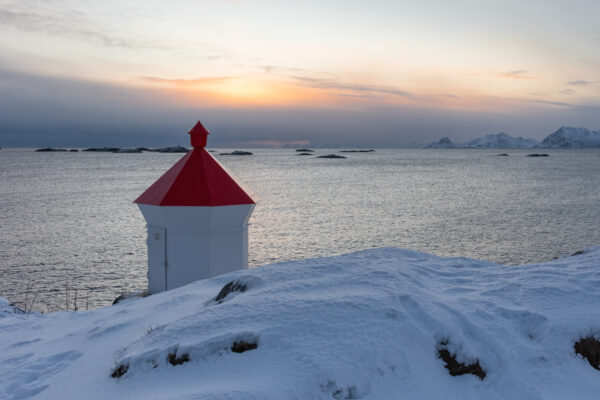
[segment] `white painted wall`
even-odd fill
[[[248,221],[255,204],[229,206],[207,207],[161,206],[137,204],[146,220],[148,229],[148,261],[149,269],[148,278],[149,292],[154,293],[179,287],[196,280],[203,279],[246,268],[248,267]],[[162,262],[160,249],[151,246],[157,246],[159,241],[155,239],[156,231],[164,228],[165,242],[166,273],[163,277],[156,268]]]
[[[165,268],[166,256],[166,229],[162,227],[148,226],[147,246],[148,254],[148,270],[147,274],[150,294],[151,293],[159,292],[165,290],[166,284],[166,272]]]

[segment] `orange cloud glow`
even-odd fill
[[[531,99],[529,95],[516,96],[521,89],[509,83],[501,84],[495,83],[494,77],[531,81],[537,81],[537,78],[527,75],[525,71],[518,70],[498,74],[476,75],[470,74],[465,76],[487,79],[489,84],[485,90],[481,90],[481,85],[470,85],[458,75],[456,79],[439,80],[425,83],[406,80],[407,87],[397,86],[386,86],[341,80],[334,77],[315,77],[307,71],[295,71],[289,74],[254,73],[243,76],[216,76],[187,79],[146,76],[137,80],[145,86],[166,94],[175,102],[186,107],[291,107],[302,108],[359,109],[368,107],[393,106],[444,109],[449,110],[482,111],[517,110],[525,103],[535,101],[541,104],[541,99]],[[548,95],[545,99],[548,103],[558,100]]]
[[[182,86],[199,86],[208,84],[212,83],[234,79],[237,77],[226,76],[218,77],[206,77],[191,79],[174,79],[164,78],[149,76],[139,78],[144,82],[169,85]]]

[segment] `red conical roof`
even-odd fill
[[[206,151],[201,143],[196,142],[193,150],[189,152],[165,173],[140,196],[134,201],[135,203],[161,206],[220,206],[250,204],[255,204],[256,202],[210,153]],[[189,132],[193,143],[195,137],[194,130],[201,128],[200,132],[205,141],[208,133],[199,121],[194,128]]]

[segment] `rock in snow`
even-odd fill
[[[465,258],[443,258],[414,251],[392,248],[370,250],[334,257],[282,263],[232,273],[133,301],[86,312],[63,311],[44,315],[13,315],[6,301],[0,300],[0,350],[0,399],[75,399],[393,399],[596,399],[600,390],[600,374],[575,349],[600,338],[600,246],[574,256],[533,265],[507,266]]]

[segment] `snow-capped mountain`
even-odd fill
[[[456,148],[457,146],[447,137],[443,137],[437,142],[433,142],[426,146],[426,148]]]
[[[544,139],[541,144],[542,147],[553,148],[593,148],[600,147],[600,131],[591,131],[585,128],[562,127]]]
[[[480,138],[475,139],[465,144],[461,144],[453,143],[448,137],[444,137],[437,142],[433,142],[425,148],[435,148],[439,149],[444,148],[470,148],[493,149],[512,149],[531,148],[541,145],[538,141],[532,139],[528,139],[520,137],[513,137],[503,132],[496,134],[490,134]]]
[[[539,142],[535,140],[519,137],[513,137],[503,132],[496,134],[490,134],[480,138],[471,141],[461,147],[470,148],[499,149],[508,149],[531,148],[539,145]]]
[[[453,143],[448,137],[444,137],[437,142],[433,142],[426,146],[426,148],[440,149],[447,148],[457,148],[461,149],[468,148],[493,149],[517,149],[540,148],[600,148],[600,130],[595,131],[591,131],[585,128],[562,127],[555,132],[545,138],[541,143],[533,139],[518,137],[513,137],[503,132],[496,134],[490,134],[473,140],[465,144]]]

